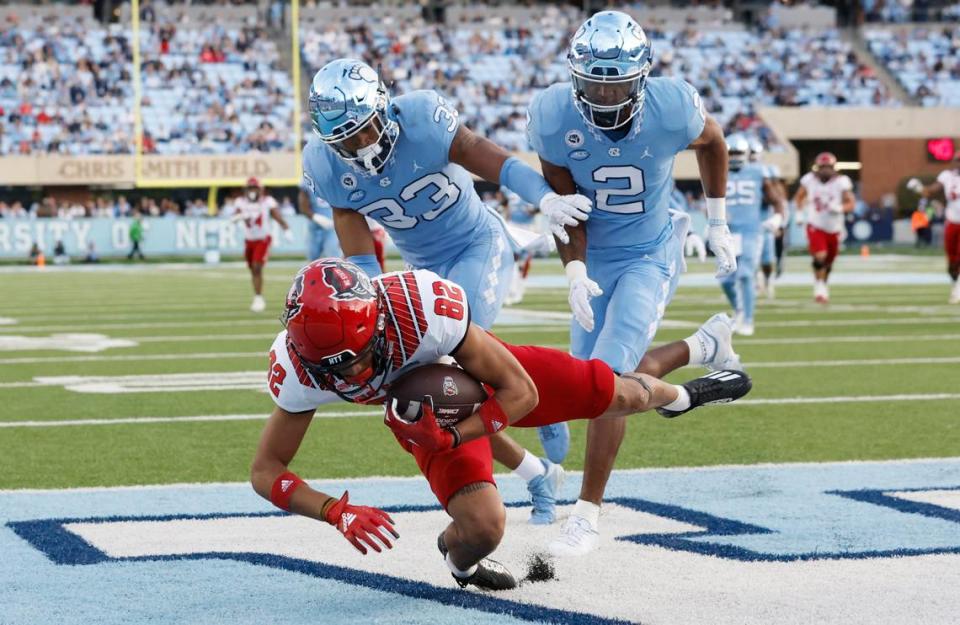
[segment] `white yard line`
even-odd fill
[[[953,400],[960,399],[960,393],[935,393],[931,394],[911,394],[846,396],[824,397],[763,398],[753,399],[742,399],[735,403],[744,405],[775,405],[798,404],[845,403],[919,401]]]
[[[255,414],[209,415],[174,417],[139,417],[108,419],[43,420],[0,422],[0,428],[32,428],[74,426],[92,426],[109,425],[195,422],[240,421],[265,420],[269,415],[265,413]],[[316,413],[315,418],[340,418],[382,416],[383,411],[371,411],[352,411],[320,412]]]
[[[249,352],[206,352],[171,354],[141,354],[82,356],[53,356],[12,358],[0,359],[0,365],[36,364],[40,363],[105,362],[115,362],[130,361],[134,362],[149,361],[184,360],[199,360],[231,358],[267,357],[267,349]]]
[[[235,414],[231,415],[208,415],[173,417],[139,417],[108,419],[38,420],[0,422],[0,428],[39,428],[83,426],[145,424],[191,422],[243,421],[264,420],[269,416],[265,414]],[[960,393],[933,393],[931,394],[912,394],[812,397],[742,399],[735,403],[741,405],[776,405],[887,402],[905,402],[951,400],[960,399]],[[382,410],[360,410],[358,411],[342,411],[318,412],[314,418],[341,418],[382,416]]]

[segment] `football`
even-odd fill
[[[424,396],[432,395],[437,422],[442,428],[456,424],[474,413],[488,396],[481,384],[467,372],[454,365],[434,363],[418,367],[405,374],[390,385],[389,397],[397,401],[397,412],[403,418],[409,421],[415,421],[420,418],[420,405]]]

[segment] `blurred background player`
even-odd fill
[[[128,233],[131,244],[131,249],[127,256],[128,260],[132,260],[135,255],[141,260],[146,260],[140,246],[143,239],[143,223],[140,211],[134,211],[132,220],[130,224]]]
[[[276,220],[283,229],[285,238],[291,242],[293,238],[289,226],[281,214],[276,200],[267,194],[257,178],[252,177],[247,180],[243,195],[234,200],[234,221],[242,221],[245,231],[245,259],[251,274],[254,297],[250,307],[251,312],[262,312],[266,307],[262,296],[263,278],[263,268],[267,261],[271,242],[270,229],[270,219]]]
[[[676,289],[683,264],[683,247],[690,215],[668,211],[670,193],[674,187],[672,172],[675,155],[691,146],[696,150],[707,199],[710,245],[716,256],[719,277],[736,271],[736,260],[726,220],[727,151],[720,125],[706,115],[700,96],[690,84],[678,78],[648,78],[653,60],[650,42],[639,24],[623,12],[603,11],[586,20],[570,41],[568,68],[572,82],[556,83],[533,97],[528,114],[529,141],[538,154],[546,178],[558,193],[586,192],[594,201],[594,209],[584,225],[570,228],[556,239],[569,284],[569,301],[574,317],[571,326],[571,352],[575,357],[600,359],[618,373],[639,369],[656,376],[641,363]],[[624,418],[589,423],[584,476],[578,501],[549,550],[558,555],[582,555],[597,546],[600,503],[626,429]],[[672,357],[699,365],[716,354],[718,344],[729,339],[729,317],[720,314],[705,331],[711,337],[682,347]]]
[[[760,272],[757,279],[758,293],[772,300],[775,296],[774,273],[775,264],[777,268],[776,277],[780,276],[782,261],[784,232],[788,219],[784,202],[780,226],[775,230],[765,227],[762,232],[762,247],[760,255]],[[764,173],[764,177],[770,184],[769,191],[776,192],[778,197],[785,200],[786,192],[778,165],[763,163],[761,159],[764,149],[763,144],[756,135],[751,135],[746,138],[750,147],[749,162],[753,165],[762,169]],[[777,211],[773,203],[765,201],[762,208],[761,216],[765,221]]]
[[[590,211],[590,201],[581,195],[560,196],[552,192],[543,177],[515,157],[460,124],[458,112],[436,92],[423,89],[392,98],[375,70],[355,59],[338,59],[321,68],[312,80],[308,105],[315,133],[303,152],[304,179],[310,192],[325,198],[332,205],[335,227],[346,258],[374,277],[383,270],[375,255],[375,243],[366,219],[371,217],[387,229],[405,261],[412,267],[428,269],[464,287],[474,322],[488,330],[493,324],[511,283],[515,247],[501,218],[482,203],[469,173],[509,188],[550,217]],[[548,524],[554,520],[555,494],[564,476],[559,464],[569,447],[569,433],[564,423],[543,427],[540,437],[550,460],[540,459],[503,434],[492,440],[494,457],[526,481],[535,505],[530,522]]]
[[[805,224],[815,281],[813,292],[815,302],[827,304],[829,300],[828,278],[839,249],[840,240],[845,228],[844,215],[853,211],[856,205],[850,178],[836,172],[837,157],[829,152],[822,152],[815,157],[813,171],[806,173],[800,180],[800,185],[793,199],[797,212],[797,224]]]
[[[308,237],[307,256],[308,260],[315,260],[322,257],[340,257],[342,254],[334,227],[332,215],[332,209],[326,201],[305,189],[305,185],[301,185],[298,197],[299,211],[311,220],[308,229]]]
[[[756,299],[756,288],[755,281],[764,239],[782,226],[784,213],[783,201],[774,182],[764,167],[757,163],[748,163],[751,150],[748,141],[743,135],[735,134],[728,137],[726,141],[729,157],[729,171],[726,194],[728,222],[737,255],[737,267],[734,273],[720,279],[723,290],[735,311],[735,333],[751,337],[754,333],[754,318]],[[774,205],[774,213],[765,219],[761,208],[768,203]]]
[[[925,200],[942,194],[946,202],[944,238],[944,246],[947,259],[947,270],[952,282],[952,286],[948,302],[952,304],[960,303],[960,238],[960,150],[954,156],[953,167],[940,172],[934,182],[929,185],[924,186],[920,180],[912,177],[907,184],[907,188],[921,195]]]

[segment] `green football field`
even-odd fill
[[[0,489],[245,481],[258,434],[273,403],[263,390],[268,349],[280,325],[277,319],[295,263],[273,263],[267,270],[267,314],[247,311],[251,294],[246,268],[235,264],[212,267],[191,265],[102,268],[95,271],[7,270],[0,274]],[[808,284],[779,287],[775,301],[760,300],[756,336],[734,341],[755,386],[744,402],[699,411],[670,422],[651,413],[633,417],[617,461],[618,468],[955,456],[960,446],[958,370],[960,363],[960,306],[949,306],[941,257],[842,257],[829,308],[813,304]],[[335,404],[322,409],[292,467],[308,478],[416,474],[416,467],[370,408]],[[496,326],[494,331],[508,342],[568,346],[567,303],[557,260],[537,261],[534,282],[510,323]],[[713,313],[727,309],[719,289],[705,280],[709,265],[693,265],[691,279],[684,278],[656,340],[662,342],[684,338]],[[566,467],[581,469],[585,428],[581,422],[571,424],[573,441]],[[539,450],[534,431],[511,430],[522,443]],[[790,272],[806,278],[806,261],[790,258]],[[684,369],[671,376],[674,382],[701,374],[698,369]]]

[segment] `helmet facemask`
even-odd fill
[[[381,84],[377,91],[377,98],[375,109],[368,118],[359,123],[351,120],[336,128],[334,132],[328,135],[323,135],[316,120],[316,113],[311,106],[314,130],[320,139],[334,150],[340,158],[362,171],[371,175],[377,175],[382,172],[391,155],[399,133],[399,125],[387,115],[388,97],[385,87]]]
[[[569,66],[575,103],[579,111],[587,123],[602,130],[617,129],[632,120],[642,109],[645,97],[645,82],[650,70],[650,62],[645,62],[638,72],[625,76],[618,75],[615,67],[594,67],[590,75],[577,70],[571,62]]]

